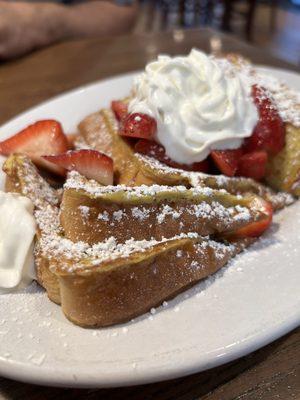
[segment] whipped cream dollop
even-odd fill
[[[25,287],[36,277],[35,273],[33,251],[34,239],[36,231],[36,224],[33,215],[33,204],[29,199],[20,195],[12,193],[5,193],[0,191],[0,293],[4,293]]]
[[[134,85],[134,96],[129,105],[129,113],[143,113],[151,116],[157,120],[157,135],[156,140],[165,147],[166,154],[174,161],[188,164],[204,160],[213,149],[235,149],[241,146],[244,138],[251,136],[258,119],[258,113],[251,96],[251,86],[244,84],[237,74],[226,74],[216,60],[197,50],[193,49],[188,56],[172,57],[161,55],[156,61],[149,63],[146,67],[145,72],[136,79]]]

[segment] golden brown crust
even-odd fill
[[[173,297],[200,280],[215,272],[227,263],[229,259],[243,249],[248,242],[241,242],[240,245],[230,246],[220,245],[221,250],[217,251],[213,244],[205,241],[201,244],[194,241],[188,240],[182,245],[179,240],[178,245],[170,246],[156,255],[151,255],[138,262],[124,262],[117,267],[109,269],[100,268],[91,269],[87,275],[73,273],[65,274],[58,273],[61,291],[62,309],[68,319],[77,324],[86,327],[101,327],[125,322],[148,311],[153,307],[160,305],[163,301]]]
[[[149,182],[154,181],[160,185],[170,185],[168,186],[182,185],[189,187],[193,186],[200,187],[207,187],[218,190],[219,189],[224,189],[228,192],[234,195],[240,195],[245,196],[254,194],[259,196],[270,202],[275,210],[285,207],[289,201],[292,201],[292,197],[284,193],[277,193],[270,188],[250,178],[238,177],[229,178],[222,175],[211,175],[200,173],[191,173],[181,170],[169,167],[149,157],[139,155],[138,157],[141,162],[141,171],[143,179],[149,178]]]
[[[74,242],[82,241],[91,244],[99,243],[112,236],[120,243],[133,238],[137,240],[144,240],[168,238],[184,233],[195,232],[202,236],[234,231],[265,216],[261,211],[253,207],[252,197],[239,198],[230,194],[217,191],[209,191],[208,195],[201,193],[192,196],[194,189],[187,189],[183,191],[177,191],[175,186],[160,199],[160,193],[151,195],[151,203],[147,196],[142,196],[134,201],[126,200],[125,191],[121,187],[119,192],[115,191],[113,199],[119,199],[118,201],[110,200],[108,195],[96,198],[92,198],[85,190],[65,189],[61,206],[60,221],[66,237]]]
[[[284,149],[278,154],[270,159],[268,164],[266,180],[269,185],[278,190],[283,190],[292,193],[293,195],[300,196],[300,128],[297,128],[287,123],[286,130],[286,143]]]
[[[39,243],[37,242],[35,250],[35,262],[37,274],[37,280],[40,285],[45,289],[50,300],[57,304],[61,304],[60,287],[59,281],[57,276],[49,270],[49,260],[45,257],[42,254],[39,247]]]

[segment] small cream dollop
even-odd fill
[[[30,284],[35,277],[33,250],[33,243],[36,231],[36,224],[33,215],[33,204],[29,199],[20,195],[12,193],[5,193],[0,191],[0,293],[6,293],[13,290],[20,289]]]
[[[129,112],[148,114],[157,120],[157,141],[165,147],[167,155],[176,162],[188,164],[204,160],[213,149],[234,149],[241,146],[244,138],[251,136],[258,119],[258,114],[250,93],[251,87],[243,84],[238,75],[226,74],[216,60],[197,50],[193,49],[188,56],[173,57],[159,56],[157,60],[147,65],[144,73],[135,80],[134,89],[134,97],[129,105]]]

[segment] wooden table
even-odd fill
[[[0,123],[30,107],[61,92],[98,79],[141,68],[159,53],[168,53],[173,54],[186,53],[194,46],[206,51],[219,50],[226,52],[238,52],[258,63],[299,71],[299,68],[273,58],[264,51],[257,49],[229,36],[206,29],[188,31],[180,31],[144,36],[136,36],[112,37],[104,39],[85,40],[60,44],[35,53],[16,61],[0,65]],[[162,400],[172,399],[189,400],[193,399],[222,400],[244,399],[242,400],[300,399],[300,328],[272,344],[246,357],[221,367],[185,378],[145,386],[107,390],[80,390],[44,388],[12,381],[0,378],[0,399],[86,399],[132,399],[151,399]]]

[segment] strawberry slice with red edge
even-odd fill
[[[232,177],[235,175],[238,169],[239,160],[242,155],[242,149],[236,149],[232,150],[217,150],[211,151],[210,155],[218,169],[219,169],[221,173],[227,176]]]
[[[265,176],[266,172],[266,168],[268,157],[266,151],[256,151],[250,152],[245,154],[240,157],[238,167],[237,175],[241,176],[246,177],[252,178],[256,180],[261,180]]]
[[[165,164],[171,167],[185,170],[189,171],[202,172],[208,172],[209,166],[207,159],[201,162],[194,163],[190,165],[177,163],[170,159],[165,153],[164,147],[155,142],[143,139],[141,139],[136,142],[135,147],[135,151],[142,154],[152,157]]]
[[[13,136],[1,142],[0,143],[0,154],[7,156],[14,153],[21,153],[28,156],[38,165],[51,170],[49,171],[63,175],[65,171],[61,168],[46,162],[40,157],[44,154],[52,154],[54,155],[59,154],[68,150],[68,141],[66,136],[63,132],[61,124],[54,120],[41,120],[29,126]]]
[[[74,170],[78,172],[82,175],[89,179],[93,179],[103,185],[113,185],[113,160],[106,155],[95,150],[83,149],[81,150],[69,151],[63,154],[57,155],[47,155],[43,156],[43,159],[65,169],[65,170],[70,171]]]
[[[147,139],[149,140],[153,139],[156,133],[157,129],[157,124],[155,119],[148,115],[140,113],[134,113],[126,116],[121,125],[119,132],[120,135],[128,137]]]
[[[259,211],[264,215],[260,220],[250,223],[234,232],[227,235],[226,236],[230,238],[236,239],[254,237],[252,238],[258,237],[263,234],[263,233],[270,225],[272,221],[273,213],[273,208],[271,203],[257,196],[254,198],[250,207]]]
[[[255,85],[252,88],[252,95],[259,114],[259,120],[251,136],[245,140],[244,148],[246,152],[250,152],[259,150],[263,150],[272,155],[275,155],[282,150],[285,144],[285,126],[281,118],[275,105],[268,96],[266,90],[262,87]]]
[[[116,117],[119,121],[123,121],[126,117],[128,113],[128,107],[126,103],[122,101],[118,101],[114,100],[111,104],[111,107]]]
[[[0,143],[0,154],[5,155],[9,155],[13,153],[33,154],[37,156],[47,153],[52,154],[58,154],[64,151],[68,148],[68,141],[65,134],[64,134],[60,123],[54,120],[41,120],[29,126],[13,136],[1,142]]]

